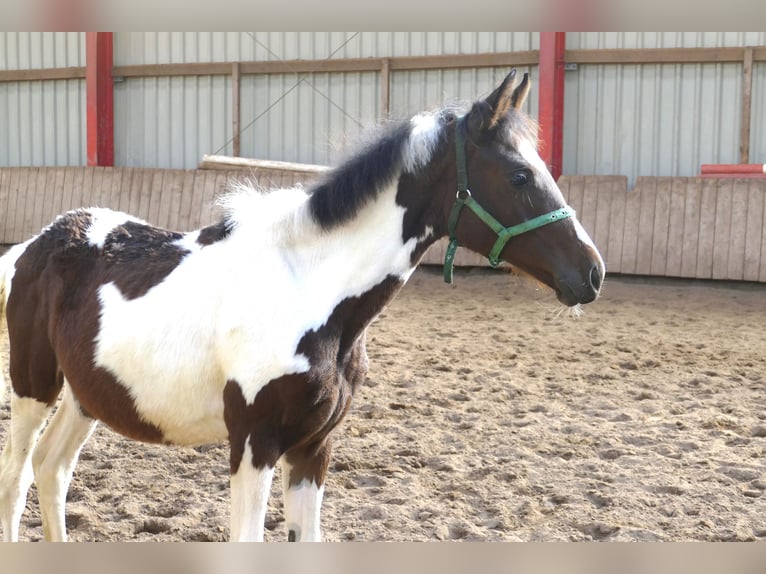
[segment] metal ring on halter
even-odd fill
[[[467,198],[472,196],[470,190],[466,188],[464,191],[466,195],[463,197],[461,197],[461,191],[459,188],[456,193],[456,198],[463,199],[467,199]]]

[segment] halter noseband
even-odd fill
[[[568,206],[549,212],[513,226],[505,227],[499,222],[477,202],[473,198],[467,184],[467,165],[465,157],[465,141],[462,126],[465,122],[465,115],[458,120],[455,130],[457,175],[457,194],[448,221],[449,243],[446,251],[444,263],[444,281],[451,284],[453,280],[453,267],[455,254],[459,245],[456,235],[457,222],[464,206],[468,207],[476,216],[495,232],[498,237],[487,257],[491,266],[495,267],[501,263],[500,253],[511,238],[554,222],[575,215],[574,210]]]

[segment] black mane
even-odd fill
[[[364,206],[378,195],[399,171],[402,164],[405,143],[412,129],[409,120],[391,126],[384,134],[331,172],[320,182],[310,187],[310,210],[314,219],[322,228],[329,229],[353,219]]]

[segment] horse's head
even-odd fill
[[[593,301],[598,295],[605,273],[604,263],[593,242],[566,203],[560,190],[537,151],[536,125],[520,108],[529,90],[528,74],[514,87],[515,69],[506,78],[498,88],[485,99],[475,102],[469,112],[455,123],[454,137],[457,180],[457,198],[450,211],[449,224],[450,245],[446,273],[451,271],[451,255],[458,244],[488,256],[493,266],[503,260],[531,275],[553,289],[562,303],[569,306]]]

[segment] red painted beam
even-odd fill
[[[566,32],[540,32],[539,87],[540,154],[556,180],[561,175],[563,164],[563,129],[564,107],[564,56],[566,44]]]
[[[86,32],[86,113],[87,135],[87,166],[114,166],[114,118],[112,69],[113,65],[113,32]]]
[[[757,174],[761,175],[766,174],[766,164],[701,164],[701,175],[724,174]]]

